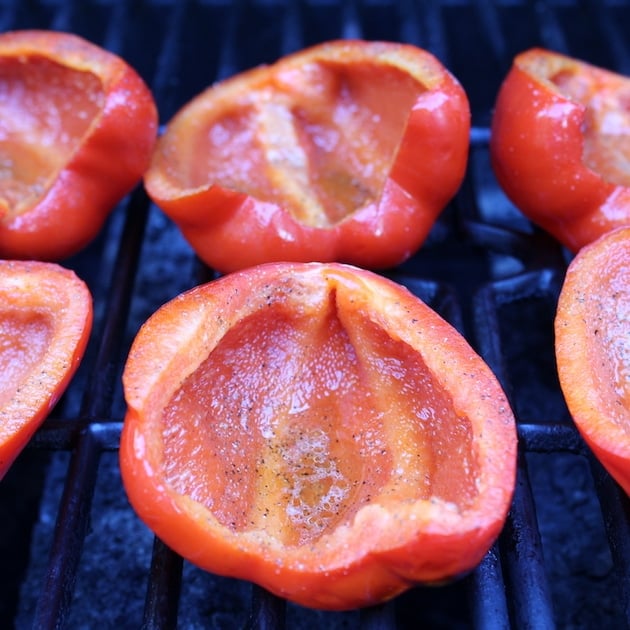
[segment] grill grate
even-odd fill
[[[286,0],[144,0],[36,1],[0,0],[0,29],[49,28],[75,32],[125,57],[145,78],[154,91],[163,121],[212,81],[319,41],[341,37],[410,41],[432,51],[454,72],[468,93],[473,113],[472,143],[467,178],[456,199],[443,214],[421,252],[390,275],[420,296],[462,331],[485,358],[504,385],[519,421],[520,451],[517,492],[505,531],[476,571],[459,581],[439,588],[417,588],[374,610],[322,614],[286,603],[249,584],[205,574],[180,559],[146,531],[126,503],[115,457],[124,413],[120,377],[127,349],[140,324],[164,301],[209,277],[176,230],[149,202],[141,187],[119,206],[98,241],[66,263],[89,283],[95,298],[95,327],[89,351],[67,394],[0,486],[0,552],[4,567],[0,597],[0,626],[23,629],[115,627],[132,628],[277,628],[344,627],[379,628],[622,627],[630,622],[629,502],[589,453],[569,421],[555,376],[552,341],[553,314],[566,263],[565,253],[548,237],[532,227],[502,196],[489,169],[488,144],[490,114],[499,85],[515,53],[534,45],[546,46],[630,74],[630,4],[623,0],[592,1],[448,0],[420,3],[409,0],[305,0],[297,3]]]

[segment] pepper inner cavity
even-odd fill
[[[339,316],[334,295],[316,309],[297,313],[277,303],[255,312],[234,326],[223,338],[200,367],[185,381],[163,414],[164,461],[166,477],[171,487],[208,507],[220,523],[236,531],[261,530],[285,544],[298,545],[312,543],[342,524],[349,524],[359,508],[372,502],[389,505],[437,496],[462,503],[474,493],[474,470],[470,456],[470,435],[466,428],[447,437],[435,435],[436,431],[449,431],[447,424],[455,416],[447,400],[417,356],[413,365],[408,365],[413,351],[366,320],[350,335],[344,326],[345,318]],[[464,455],[448,465],[449,475],[434,470],[457,452]],[[431,414],[445,414],[444,426],[438,427]],[[380,346],[389,360],[379,360],[373,355]]]
[[[216,116],[210,111],[203,131],[197,135],[186,182],[191,188],[213,184],[236,190],[285,209],[306,226],[331,227],[358,210],[379,200],[414,103],[425,87],[398,68],[356,62],[349,69],[340,64],[320,63],[316,69],[294,70],[284,82],[279,78],[270,86],[258,87],[231,109]]]
[[[104,102],[103,86],[96,75],[66,67],[42,56],[33,55],[21,57],[0,57],[0,198],[7,207],[9,216],[17,215],[37,201],[47,190],[52,180],[77,148]]]
[[[586,108],[584,135],[583,159],[585,164],[608,180],[619,185],[630,186],[630,80],[623,77],[596,71],[582,71],[571,69],[565,69],[557,72],[550,78],[565,96],[583,104]]]

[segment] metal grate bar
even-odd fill
[[[302,6],[301,2],[292,2],[288,0],[284,11],[283,24],[281,32],[281,55],[289,54],[304,47],[303,29],[302,26],[304,18],[302,12]]]
[[[553,8],[549,6],[549,3],[544,2],[536,3],[536,11],[539,22],[539,29],[542,45],[547,48],[554,50],[558,52],[568,53],[569,49],[564,32]]]
[[[416,43],[430,51],[448,67],[451,67],[448,42],[446,34],[442,12],[441,3],[434,0],[430,0],[424,4],[422,13],[420,17],[422,25],[421,31],[423,35],[423,39]]]
[[[536,520],[535,506],[530,485],[524,453],[522,447],[519,456],[515,493],[511,510],[504,530],[500,538],[501,550],[504,558],[508,581],[509,603],[517,624],[525,626],[530,619],[536,619],[539,629],[555,627],[551,596],[545,569],[541,543]],[[477,336],[481,341],[481,353],[492,368],[509,395],[508,371],[503,361],[502,342],[499,336],[499,325],[496,305],[502,299],[518,299],[523,289],[510,283],[508,292],[501,294],[498,289],[502,283],[496,283],[479,292],[476,301]],[[527,287],[531,286],[532,276],[520,281]]]
[[[468,579],[468,601],[471,612],[472,627],[482,630],[493,630],[506,629],[510,627],[509,611],[498,543],[495,543],[476,570],[471,575]]]
[[[176,554],[156,538],[154,544],[147,595],[145,602],[145,612],[142,626],[143,630],[168,630],[177,628],[177,617],[183,560]]]
[[[221,44],[219,55],[220,55],[216,79],[221,80],[231,76],[239,71],[235,48],[237,40],[237,27],[243,13],[243,6],[244,0],[237,0],[231,5],[225,21],[223,30],[224,38]]]
[[[127,218],[112,276],[110,294],[106,300],[108,307],[104,325],[99,335],[100,341],[91,380],[87,387],[80,416],[84,418],[92,418],[107,417],[111,412],[110,408],[114,389],[119,372],[123,348],[122,337],[129,310],[144,229],[148,212],[148,199],[142,188],[138,187],[134,192],[127,210]]]
[[[527,424],[523,423],[519,424],[518,429],[519,441],[522,445],[525,451],[532,452],[555,452],[562,451],[585,455],[588,453],[585,445],[574,426],[560,423],[541,421],[540,424]]]
[[[46,582],[39,603],[36,617],[38,628],[62,627],[71,599],[71,593],[89,520],[89,514],[97,473],[101,445],[89,427],[80,433],[75,451],[72,456],[54,538]],[[141,240],[146,202],[137,204],[136,212],[129,215],[114,276],[112,295],[108,301],[108,313],[90,383],[86,389],[82,417],[107,416],[120,358],[117,354],[121,347],[120,331],[124,328],[133,282],[133,269],[137,260],[138,244]]]
[[[168,10],[168,28],[161,43],[154,77],[150,85],[157,103],[160,114],[172,112],[177,101],[177,92],[179,85],[176,79],[182,54],[181,47],[185,29],[185,19],[189,4],[189,0],[181,0],[173,3]]]
[[[623,605],[623,611],[627,625],[630,627],[630,506],[628,500],[619,487],[604,470],[600,463],[589,452],[588,457],[594,472],[598,496],[601,506],[607,533],[618,579],[619,598]]]
[[[477,0],[476,3],[481,25],[485,31],[486,35],[485,39],[489,44],[496,60],[503,62],[510,56],[507,53],[508,48],[503,29],[502,29],[496,8],[496,4],[488,0]]]
[[[400,33],[401,41],[412,43],[419,45],[422,40],[422,34],[418,12],[418,8],[413,0],[402,0],[398,3],[399,11]]]
[[[384,604],[364,609],[361,611],[359,624],[362,630],[387,630],[396,626],[395,606],[395,602],[386,602]]]
[[[286,602],[255,585],[252,585],[252,604],[249,618],[247,626],[248,630],[283,630],[286,625],[285,615],[286,613]]]
[[[510,586],[510,603],[513,609],[517,627],[526,627],[534,618],[538,629],[542,630],[555,628],[553,609],[545,568],[540,537],[536,520],[536,511],[528,476],[527,465],[522,452],[520,453],[515,492],[511,510],[504,531],[501,536],[501,547],[504,555]]]
[[[84,540],[89,524],[89,514],[97,472],[100,450],[98,441],[90,430],[82,432],[68,471],[67,480],[59,510],[59,515],[52,547],[48,571],[35,614],[34,627],[43,630],[62,628],[69,609]]]
[[[356,0],[349,0],[343,4],[342,15],[342,31],[340,35],[341,37],[350,39],[363,37],[363,31]]]
[[[601,40],[609,49],[616,65],[610,69],[626,75],[630,75],[630,48],[628,43],[627,34],[622,29],[611,14],[611,9],[606,2],[600,2],[597,0],[589,0],[588,5],[594,21],[601,33]]]

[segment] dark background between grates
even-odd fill
[[[173,225],[148,201],[141,187],[117,208],[100,238],[81,254],[64,262],[88,282],[95,297],[96,319],[88,354],[66,395],[0,485],[0,628],[315,628],[620,628],[630,621],[628,501],[585,448],[571,424],[558,387],[553,356],[553,315],[568,256],[556,243],[529,224],[501,194],[488,165],[489,120],[497,90],[515,53],[536,44],[630,74],[630,4],[621,0],[572,2],[568,0],[528,3],[515,0],[447,0],[422,3],[381,0],[338,2],[331,0],[289,1],[135,1],[97,0],[82,2],[0,0],[0,29],[43,28],[73,31],[127,58],[154,90],[163,123],[188,99],[215,80],[321,40],[348,36],[412,42],[435,53],[464,85],[471,103],[473,123],[469,169],[462,189],[435,226],[428,242],[411,261],[387,274],[405,284],[464,332],[502,381],[517,415],[521,448],[517,491],[505,530],[478,570],[446,587],[414,589],[386,605],[363,611],[319,613],[285,603],[246,583],[207,574],[183,561],[154,539],[129,508],[120,481],[116,452],[124,410],[119,376],[129,345],[142,322],[161,304],[183,290],[212,276],[200,265]]]

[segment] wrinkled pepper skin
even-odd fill
[[[0,480],[7,471],[60,398],[79,366],[85,352],[92,326],[93,310],[91,293],[85,283],[71,271],[53,263],[34,261],[14,261],[0,260],[0,394]]]
[[[630,222],[630,175],[628,169],[630,158],[630,78],[551,51],[535,48],[517,55],[499,91],[492,120],[490,149],[492,165],[498,181],[508,197],[525,215],[574,253],[606,232]]]
[[[463,179],[468,157],[470,122],[469,102],[459,82],[429,53],[410,45],[352,40],[327,42],[289,55],[269,66],[258,67],[214,85],[185,105],[172,119],[159,140],[144,183],[150,196],[177,225],[201,259],[222,273],[271,261],[342,261],[369,268],[387,268],[406,260],[424,241],[442,210],[458,189]]]
[[[49,31],[26,30],[1,33],[0,38],[0,250],[0,257],[59,261],[79,252],[96,237],[115,205],[141,181],[157,137],[157,111],[152,94],[138,74],[121,58],[73,34]]]
[[[630,349],[630,227],[614,229],[581,249],[570,263],[560,294],[555,321],[555,348],[560,384],[570,413],[580,433],[597,458],[628,495],[630,495],[630,377],[628,370]]]
[[[515,490],[516,429],[509,403],[490,369],[454,328],[403,287],[372,272],[338,263],[270,263],[229,274],[179,295],[159,309],[144,323],[132,345],[122,378],[127,406],[120,446],[121,475],[131,504],[145,524],[173,549],[199,567],[215,573],[250,580],[280,596],[308,607],[337,610],[380,603],[419,583],[437,583],[453,579],[476,567],[501,531]]]

